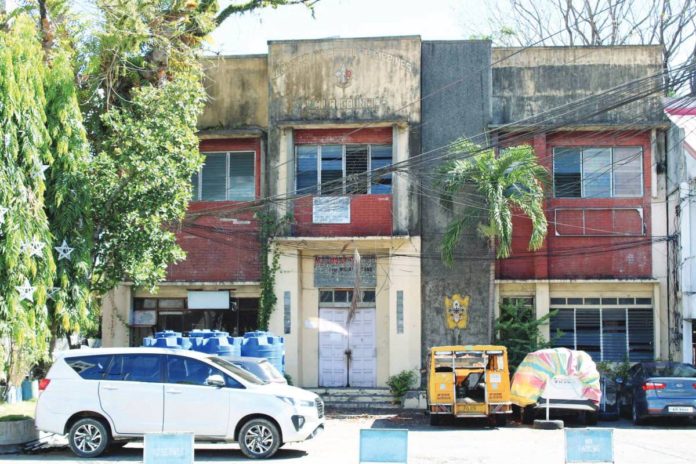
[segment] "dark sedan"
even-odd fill
[[[691,365],[673,362],[642,362],[633,366],[629,372],[628,378],[624,380],[621,390],[621,398],[620,403],[624,409],[628,409],[635,424],[641,424],[649,417],[677,417],[696,418],[696,369]]]

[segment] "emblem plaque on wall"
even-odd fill
[[[454,294],[451,298],[446,296],[445,299],[445,316],[448,329],[464,329],[468,326],[470,298],[468,295],[462,296],[459,294]]]

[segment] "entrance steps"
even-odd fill
[[[361,410],[368,409],[372,410],[379,409],[399,409],[401,406],[395,403],[394,397],[387,388],[310,388],[309,390],[319,395],[322,399],[327,407],[337,409],[348,409]]]
[[[327,407],[334,409],[359,410],[393,410],[402,409],[404,406],[395,399],[388,388],[309,388],[307,389],[319,395],[322,399]],[[408,409],[415,407],[409,405],[409,397],[420,396],[421,392],[414,391],[407,393],[405,400],[405,405]],[[416,404],[415,408],[419,408]]]

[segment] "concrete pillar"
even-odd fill
[[[409,220],[411,212],[409,208],[409,200],[408,196],[409,186],[408,176],[394,172],[392,176],[392,187],[393,231],[398,235],[402,235],[407,233],[409,229]],[[393,163],[397,163],[405,161],[409,158],[409,133],[408,126],[393,125],[393,140],[392,144],[393,156]]]
[[[102,345],[105,347],[125,347],[129,346],[130,336],[130,328],[132,308],[132,294],[131,287],[126,285],[120,285],[102,297]]]
[[[661,343],[662,338],[661,333],[663,329],[666,333],[667,327],[667,311],[663,311],[662,308],[660,290],[660,284],[656,283],[653,287],[654,324],[654,345],[655,351],[654,355],[656,359],[661,359],[664,352],[664,357],[666,358],[668,354],[667,347],[662,348]]]
[[[276,307],[271,316],[269,323],[269,330],[275,334],[283,336],[285,340],[285,349],[286,371],[292,378],[296,385],[300,385],[302,373],[301,354],[302,356],[301,344],[303,325],[299,301],[300,295],[300,251],[289,247],[280,247],[279,270],[276,278],[275,294],[277,299]],[[285,334],[285,292],[289,292],[290,298],[290,334]]]
[[[534,300],[535,308],[535,315],[537,319],[546,316],[550,310],[550,287],[548,282],[535,282],[535,296]],[[550,341],[550,323],[540,327],[540,330],[542,335],[546,341]]]
[[[682,325],[683,336],[682,339],[682,362],[689,364],[693,364],[694,360],[693,355],[693,345],[692,334],[693,336],[692,327],[693,321],[689,319],[684,319]]]

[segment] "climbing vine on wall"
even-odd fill
[[[292,216],[288,214],[279,218],[275,212],[269,208],[257,213],[256,217],[259,222],[261,251],[260,256],[261,263],[260,296],[258,316],[258,326],[260,330],[268,330],[270,318],[275,308],[277,301],[277,297],[275,291],[276,277],[280,267],[279,263],[280,255],[280,251],[277,245],[274,241],[275,237],[291,222]]]

